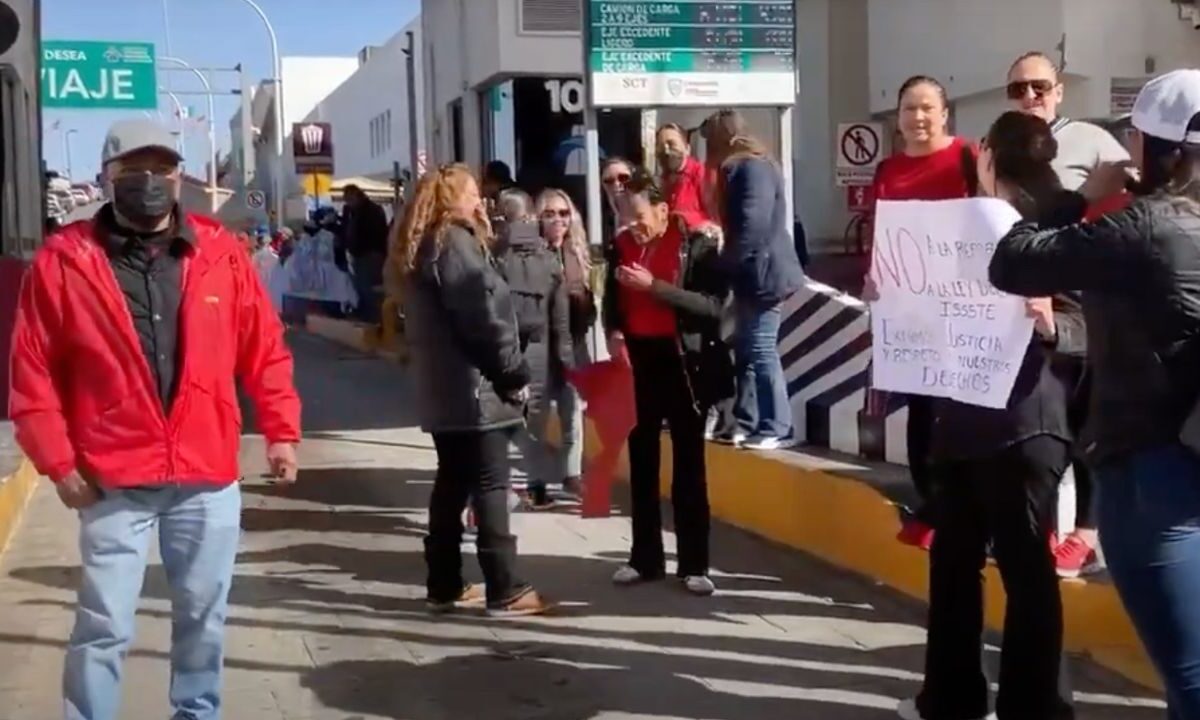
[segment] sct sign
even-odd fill
[[[44,41],[42,45],[41,96],[44,107],[83,109],[156,109],[158,101],[154,45],[150,43],[78,41]]]

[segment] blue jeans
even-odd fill
[[[1113,581],[1131,620],[1165,684],[1171,720],[1192,720],[1200,717],[1200,583],[1200,459],[1181,446],[1172,444],[1150,449],[1097,468],[1100,537]]]
[[[559,389],[543,393],[529,413],[526,428],[517,435],[517,442],[522,454],[523,467],[531,487],[555,483],[570,477],[577,478],[582,475],[583,429],[582,404],[575,388],[568,383],[564,383]],[[555,404],[561,431],[561,447],[557,448],[550,446],[545,438],[551,403]]]
[[[64,713],[66,720],[117,720],[119,713],[122,660],[133,639],[135,616],[142,587],[152,532],[157,525],[160,552],[171,595],[172,619],[171,675],[169,697],[174,720],[216,720],[220,717],[224,622],[240,533],[241,496],[237,483],[221,488],[166,486],[160,489],[107,490],[100,502],[81,511],[80,547],[82,571],[75,624],[67,648],[63,677]]]
[[[736,332],[734,340],[737,378],[737,392],[734,413],[739,432],[752,436],[786,438],[792,434],[792,416],[788,388],[778,348],[778,340],[782,316],[781,306],[766,308],[739,300],[736,306]]]

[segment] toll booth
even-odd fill
[[[0,0],[0,357],[6,360],[0,363],[0,416],[6,416],[8,403],[8,359],[18,291],[25,267],[42,238],[45,209],[43,191],[44,177],[41,159],[41,118],[39,92],[40,3],[36,0]]]

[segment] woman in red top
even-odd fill
[[[936,79],[915,75],[900,87],[898,114],[899,129],[903,138],[903,151],[880,162],[873,185],[876,200],[944,200],[970,197],[974,192],[975,149],[971,144],[948,133],[949,110],[946,90]],[[907,451],[911,476],[922,503],[906,521],[898,537],[902,542],[928,549],[931,545],[933,532],[926,508],[931,488],[929,457],[933,416],[932,399],[924,396],[908,396]],[[876,272],[873,264],[865,283],[864,298],[870,301],[877,297],[874,279]]]
[[[709,596],[715,588],[709,577],[709,513],[705,464],[704,424],[710,406],[733,393],[732,364],[718,362],[722,350],[719,322],[728,287],[718,262],[719,241],[710,234],[693,232],[704,219],[695,213],[671,213],[667,201],[650,174],[636,169],[626,191],[633,222],[629,229],[616,236],[609,263],[609,280],[604,297],[604,321],[613,355],[626,348],[633,372],[637,423],[628,440],[632,502],[633,543],[628,564],[619,568],[612,580],[621,586],[663,578],[666,570],[662,538],[659,481],[661,433],[664,420],[668,423],[672,442],[672,497],[678,552],[677,575],[690,593]]]
[[[679,124],[669,123],[659,127],[656,137],[656,150],[662,185],[671,212],[694,214],[704,221],[711,222],[712,214],[709,207],[710,189],[705,165],[692,156],[687,131]]]

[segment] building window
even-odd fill
[[[525,34],[579,34],[581,30],[582,16],[582,3],[578,0],[520,0],[518,7],[520,33]]]
[[[392,122],[391,111],[389,108],[384,115],[385,139],[385,146],[386,151],[390,152],[392,148]]]

